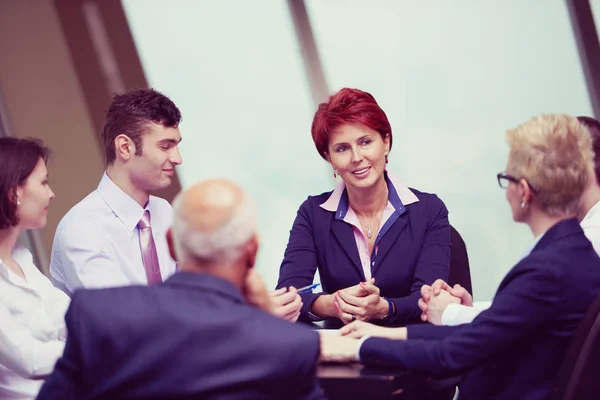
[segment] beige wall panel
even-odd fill
[[[39,235],[46,254],[40,254],[42,269],[46,272],[55,229],[62,216],[97,185],[104,167],[103,157],[97,142],[97,132],[93,126],[53,2],[49,0],[0,0],[0,87],[11,135],[18,137],[36,137],[41,139],[52,149],[53,153],[49,166],[51,185],[57,196],[51,208],[47,226]]]

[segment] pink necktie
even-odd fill
[[[162,279],[160,271],[158,257],[154,240],[152,235],[152,231],[150,221],[150,215],[148,210],[146,210],[138,224],[141,250],[143,263],[148,281],[148,284],[161,283]]]

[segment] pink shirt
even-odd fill
[[[386,181],[388,185],[388,201],[383,213],[382,219],[379,225],[380,226],[373,249],[373,254],[369,254],[367,240],[362,231],[360,223],[354,211],[347,201],[347,194],[345,201],[342,201],[345,191],[345,185],[343,181],[338,184],[328,199],[320,205],[321,208],[344,216],[342,220],[352,226],[356,243],[360,258],[365,280],[369,280],[372,276],[371,269],[372,258],[377,255],[380,240],[388,229],[391,224],[386,225],[391,216],[402,207],[419,201],[416,195],[397,177],[390,172],[386,172]]]

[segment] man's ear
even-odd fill
[[[248,269],[252,268],[254,267],[259,246],[259,241],[258,236],[256,233],[252,238],[247,241],[245,245],[244,251],[246,255],[247,265]]]
[[[172,233],[172,229],[170,228],[169,228],[166,233],[166,238],[170,255],[173,260],[177,262],[179,261],[177,257],[174,245]]]
[[[115,146],[115,150],[117,157],[118,157],[124,160],[128,160],[135,154],[136,150],[135,144],[133,142],[127,135],[121,134],[116,137],[114,142]]]

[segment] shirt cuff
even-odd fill
[[[314,322],[321,321],[327,319],[314,314],[311,310],[313,304],[322,293],[301,293],[300,296],[302,300],[303,304],[301,311],[301,320],[305,321]]]
[[[358,346],[356,354],[356,360],[359,362],[361,362],[360,355],[360,350],[363,344],[366,340],[370,338],[370,336],[364,336],[359,340],[358,345]]]
[[[310,311],[308,311],[307,314],[309,318],[312,322],[319,322],[324,320],[327,318],[321,317],[315,314]]]
[[[477,302],[471,307],[470,307],[454,303],[449,304],[444,311],[442,315],[442,325],[453,326],[472,322],[480,313],[491,306],[491,302]]]
[[[481,311],[483,311],[491,307],[492,303],[492,301],[482,301],[480,302],[475,302],[474,301],[473,306]]]

